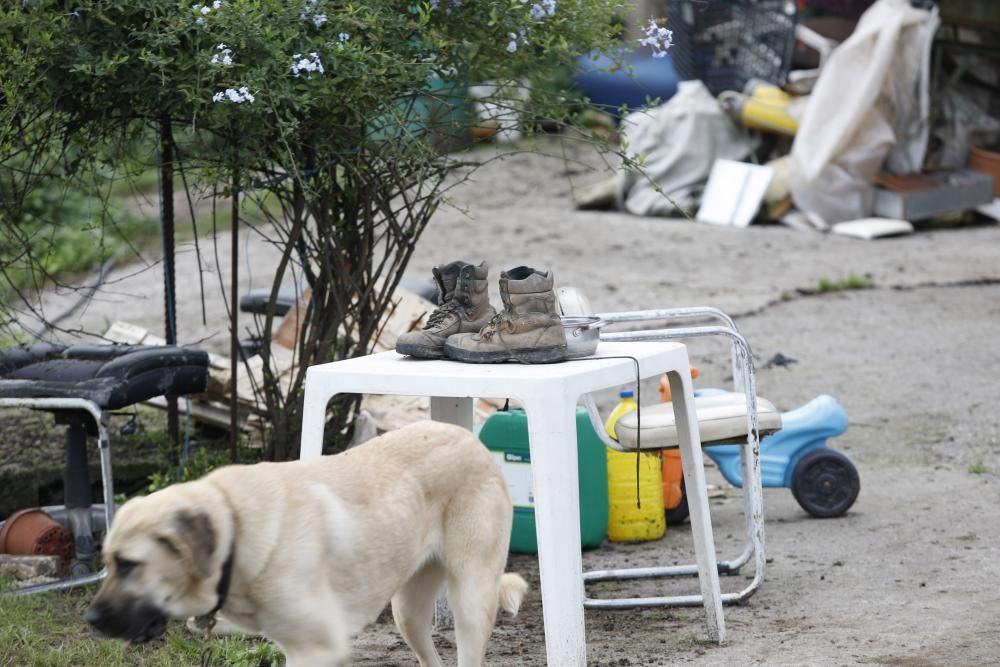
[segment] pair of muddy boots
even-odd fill
[[[396,352],[420,358],[438,359],[447,357],[469,363],[493,363],[511,361],[526,363],[550,363],[564,360],[566,356],[566,341],[557,309],[551,272],[541,272],[524,265],[502,273],[499,284],[504,310],[498,314],[488,302],[487,267],[484,262],[477,266],[459,261],[433,268],[434,278],[438,288],[440,306],[433,312],[422,330],[404,334],[397,339]]]

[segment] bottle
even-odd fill
[[[620,452],[609,448],[607,453],[609,514],[608,525],[608,539],[619,542],[649,541],[659,539],[665,534],[666,526],[663,499],[663,483],[660,457],[657,453],[643,452]],[[619,403],[614,409],[604,425],[609,436],[615,439],[615,424],[623,416],[639,408],[632,391],[621,391]],[[637,494],[637,455],[638,459],[638,499]]]

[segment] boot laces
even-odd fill
[[[509,328],[512,318],[511,314],[507,309],[503,309],[495,314],[480,331],[481,338],[485,340],[490,340],[502,326]]]
[[[433,311],[423,329],[429,329],[441,323],[450,315],[456,315],[459,305],[455,298],[438,307],[435,311]]]

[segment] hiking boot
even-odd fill
[[[398,337],[396,347],[398,353],[420,358],[440,359],[445,357],[444,344],[449,336],[460,333],[479,331],[496,313],[488,300],[487,280],[488,268],[484,261],[478,267],[460,260],[433,268],[434,281],[437,285],[439,307],[432,312],[422,330],[409,332]]]
[[[551,272],[541,272],[529,267],[521,266],[501,274],[499,285],[504,310],[491,319],[478,333],[453,335],[446,341],[445,350],[449,357],[460,361],[474,363],[492,363],[508,361],[527,363],[546,363],[562,361],[566,358],[567,346],[556,303]]]

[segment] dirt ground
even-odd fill
[[[761,590],[744,606],[725,608],[729,639],[722,647],[706,641],[701,608],[615,612],[587,611],[588,663],[594,665],[847,665],[862,664],[912,666],[998,664],[1000,655],[1000,414],[995,406],[1000,347],[1000,227],[992,225],[920,232],[912,236],[868,242],[766,225],[735,231],[678,220],[636,218],[616,213],[573,211],[571,191],[608,175],[593,156],[566,161],[554,143],[551,158],[520,154],[486,167],[452,194],[455,208],[441,209],[423,236],[407,275],[426,278],[432,265],[457,258],[489,261],[492,276],[521,263],[554,270],[557,284],[583,288],[598,311],[713,304],[733,314],[757,355],[759,393],[787,411],[824,392],[838,398],[851,418],[848,432],[830,444],[851,457],[860,471],[862,494],[844,518],[820,520],[805,515],[786,488],[765,491],[768,572]],[[135,277],[136,265],[115,270],[113,287],[64,325],[96,330],[119,317],[159,330],[162,310],[156,265]],[[545,665],[537,564],[532,556],[514,556],[509,564],[533,585],[517,619],[502,619],[490,644],[489,663],[500,665]],[[227,339],[217,280],[209,274],[209,321],[202,325],[193,251],[187,244],[180,255],[181,337],[223,352]],[[689,526],[671,526],[663,540],[639,545],[606,545],[584,554],[584,568],[692,562]],[[385,617],[357,639],[354,665],[415,665],[391,622]],[[711,507],[719,556],[733,558],[742,547],[741,497],[711,468],[708,480],[728,489]],[[721,344],[697,341],[690,346],[693,362],[703,371],[697,386],[728,386],[727,352]],[[260,287],[275,252],[248,233],[241,254],[254,269],[252,285]],[[697,592],[695,579],[597,588],[598,596],[619,590]],[[821,280],[837,282],[853,274],[870,278],[873,289],[813,293]],[[453,633],[438,635],[446,664],[454,665]],[[59,313],[73,298],[67,294],[46,299],[46,312]],[[745,587],[748,573],[721,579],[725,591]],[[778,352],[798,362],[786,367],[761,367]],[[219,258],[229,258],[229,246],[220,240]],[[599,401],[606,411],[614,397],[610,392]]]

